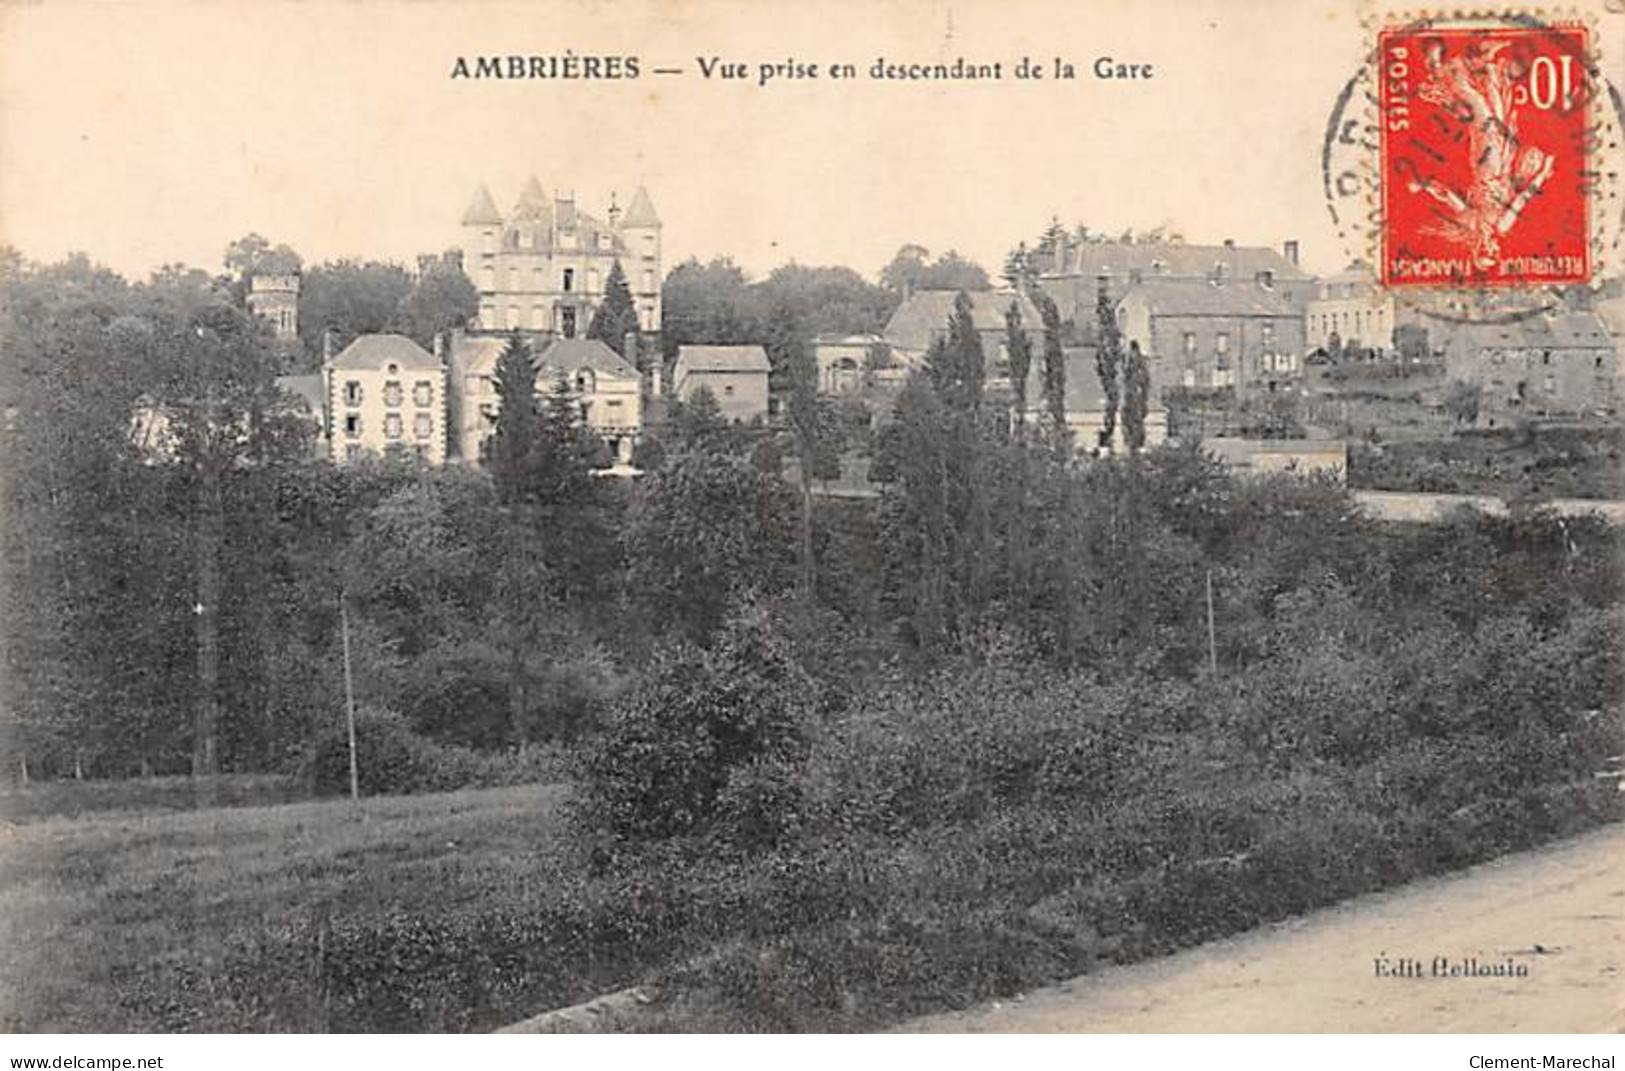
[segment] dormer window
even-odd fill
[[[586,368],[577,371],[574,380],[575,389],[578,394],[590,394],[594,392],[596,387],[594,373]]]

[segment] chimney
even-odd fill
[[[1235,242],[1233,238],[1225,238],[1223,241],[1223,247],[1228,250],[1233,250],[1235,247]]]
[[[335,355],[336,333],[334,329],[330,327],[325,329],[322,334],[322,355],[324,363],[331,361]]]
[[[432,352],[437,362],[443,366],[445,362],[446,340],[444,332],[438,332],[433,336],[432,347]]]
[[[1299,242],[1296,240],[1287,240],[1283,242],[1283,255],[1286,260],[1294,266],[1299,266]]]
[[[630,331],[625,334],[623,341],[623,356],[634,368],[638,368],[640,355],[638,332]]]

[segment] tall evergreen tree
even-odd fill
[[[1122,404],[1122,416],[1128,449],[1133,453],[1137,453],[1144,448],[1146,437],[1146,422],[1149,405],[1150,383],[1148,363],[1137,342],[1131,342],[1123,369],[1124,390]]]
[[[1031,296],[1039,308],[1043,334],[1043,354],[1041,395],[1046,416],[1047,430],[1054,448],[1064,456],[1070,449],[1071,433],[1066,420],[1066,372],[1064,351],[1061,338],[1062,326],[1058,309],[1051,297],[1035,287]]]
[[[1118,409],[1121,392],[1119,369],[1121,362],[1121,336],[1113,305],[1109,298],[1105,281],[1101,278],[1097,292],[1097,314],[1098,336],[1096,356],[1096,365],[1105,400],[1105,409],[1099,443],[1100,447],[1109,451],[1115,435]]]
[[[540,431],[540,415],[537,408],[535,384],[536,371],[530,347],[518,331],[513,331],[495,367],[496,387],[501,403],[494,431],[489,440],[485,461],[495,481],[500,498],[506,505],[526,499],[529,493],[528,478]]]
[[[1023,326],[1019,302],[1013,299],[1006,313],[1006,347],[1008,358],[1010,379],[1015,398],[1013,433],[1018,442],[1024,441],[1026,414],[1028,401],[1027,390],[1032,358],[1030,337]]]
[[[962,289],[956,296],[949,319],[947,337],[943,345],[933,347],[926,356],[926,369],[932,386],[949,408],[959,412],[973,413],[980,410],[985,379],[985,358],[974,320],[974,307],[968,295]]]
[[[587,337],[603,342],[629,361],[637,361],[637,353],[627,353],[626,339],[628,334],[637,334],[640,326],[633,298],[621,264],[618,258],[614,263],[605,284],[605,294],[588,327]]]

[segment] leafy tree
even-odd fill
[[[623,357],[635,362],[638,356],[636,352],[626,353],[626,339],[629,334],[637,335],[640,325],[632,295],[619,259],[617,258],[606,281],[604,298],[595,312],[587,331],[587,337],[603,342]]]
[[[1096,354],[1097,373],[1101,383],[1105,400],[1105,409],[1099,445],[1106,450],[1110,450],[1115,436],[1118,407],[1122,389],[1119,379],[1119,367],[1121,363],[1121,336],[1113,306],[1103,280],[1097,292],[1097,316],[1098,334]]]
[[[933,388],[951,409],[967,413],[980,411],[986,372],[984,355],[979,335],[975,326],[971,299],[962,291],[956,295],[949,321],[947,338],[943,344],[933,346],[926,356],[925,368]]]
[[[692,344],[741,344],[756,341],[760,334],[760,320],[743,271],[727,258],[717,258],[706,264],[693,259],[680,264],[667,275],[662,287],[662,338],[668,359],[675,357],[678,346]]]
[[[1477,421],[1481,407],[1483,392],[1481,384],[1455,379],[1450,382],[1445,392],[1444,403],[1445,409],[1458,424],[1471,425]]]
[[[426,255],[418,257],[418,271],[409,292],[402,298],[392,326],[425,348],[432,350],[436,336],[454,329],[466,327],[476,316],[478,309],[478,291],[464,272],[460,253],[449,251],[438,256]]]
[[[315,266],[303,273],[301,281],[299,331],[309,361],[320,362],[325,332],[333,330],[337,346],[342,347],[360,335],[395,330],[402,326],[401,310],[414,290],[414,279],[398,264],[342,260]],[[420,313],[429,307],[426,299],[414,308]],[[414,329],[421,330],[432,321],[418,321]]]
[[[743,456],[673,445],[662,468],[645,476],[638,485],[624,534],[630,596],[652,631],[683,636],[702,642],[720,626],[734,597],[748,590],[771,594],[783,588],[794,559],[794,496],[780,478],[762,472]]]
[[[246,279],[261,274],[288,274],[298,272],[302,265],[302,259],[295,251],[285,244],[272,245],[269,240],[257,233],[250,233],[230,243],[223,258],[224,267],[239,279]]]
[[[983,268],[952,250],[942,254],[933,262],[928,260],[929,251],[920,245],[910,244],[901,247],[893,260],[881,270],[881,286],[899,295],[917,290],[944,290],[985,291],[991,289],[991,283]]]

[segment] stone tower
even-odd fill
[[[301,280],[297,273],[277,273],[273,274],[256,274],[251,279],[247,301],[251,311],[272,323],[277,341],[287,342],[298,338],[298,300]]]

